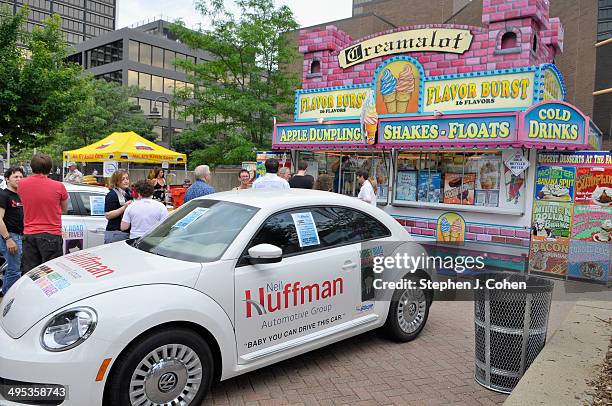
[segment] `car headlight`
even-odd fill
[[[53,317],[45,326],[42,331],[41,338],[41,344],[45,350],[54,352],[67,350],[76,347],[88,338],[92,333],[97,323],[97,314],[93,309],[85,307],[80,307],[61,312]]]

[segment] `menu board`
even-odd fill
[[[555,274],[561,276],[565,276],[568,266],[569,239],[565,238],[556,238],[558,239],[538,240],[532,240],[530,244],[529,257],[529,272],[542,272]]]
[[[435,203],[439,203],[441,194],[441,172],[423,170],[418,172],[418,201],[430,202]]]
[[[536,173],[536,181],[535,196],[536,200],[541,201],[571,202],[574,194],[574,185],[576,174],[576,168],[567,166],[538,166]]]
[[[395,200],[408,201],[417,201],[417,171],[397,171],[397,179],[395,189]]]
[[[572,278],[594,280],[603,282],[607,282],[610,269],[610,259],[612,252],[612,245],[586,241],[572,240],[570,243],[569,253],[568,276]]]
[[[612,243],[612,207],[603,207],[592,205],[575,205],[573,211],[571,239],[595,242]]]
[[[459,174],[455,173],[445,173],[444,180],[444,197],[443,202],[449,204],[455,204],[474,205],[474,193],[476,178],[476,174],[474,173]]]
[[[532,239],[538,237],[543,238],[570,237],[570,228],[572,217],[572,204],[565,203],[547,202],[539,201],[534,204],[533,222],[532,231]]]
[[[577,168],[575,184],[575,203],[581,205],[595,205],[603,207],[612,207],[612,168],[595,167]]]

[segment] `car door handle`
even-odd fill
[[[94,233],[105,233],[106,229],[105,231],[105,228],[96,228],[94,231]]]
[[[358,266],[352,261],[346,261],[342,267],[342,270],[349,270],[354,269]]]

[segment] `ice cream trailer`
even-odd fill
[[[526,29],[517,31],[493,22],[494,17],[483,11],[484,27],[453,25],[426,25],[403,27],[355,40],[333,26],[300,31],[300,51],[305,55],[302,88],[296,91],[294,121],[275,125],[272,149],[291,151],[292,161],[306,160],[313,175],[333,178],[333,191],[356,196],[359,190],[353,174],[360,169],[369,172],[377,191],[379,208],[393,216],[416,238],[441,255],[484,255],[487,266],[509,270],[538,273],[563,278],[573,277],[607,283],[610,260],[608,237],[612,231],[612,216],[604,207],[612,190],[594,187],[590,199],[576,196],[576,186],[605,180],[599,169],[586,173],[587,168],[563,163],[584,155],[605,163],[609,154],[594,151],[601,149],[601,134],[589,118],[567,101],[562,72],[551,62],[562,49],[562,28],[558,19],[546,18],[546,30],[539,31],[530,23],[545,16],[516,8],[517,19]],[[602,220],[598,226],[590,224],[591,234],[572,229],[572,216],[595,211]],[[584,259],[592,252],[597,260],[583,266],[585,273],[571,272],[571,252]],[[514,43],[505,43],[508,32],[514,36]],[[508,2],[512,8],[520,2]]]

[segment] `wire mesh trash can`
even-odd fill
[[[475,380],[481,385],[489,389],[504,393],[510,393],[544,346],[546,339],[548,319],[554,284],[551,280],[519,274],[498,273],[479,275],[481,290],[475,290]],[[488,289],[485,284],[486,280],[497,282],[523,282],[527,285],[525,289],[502,288],[498,289]]]

